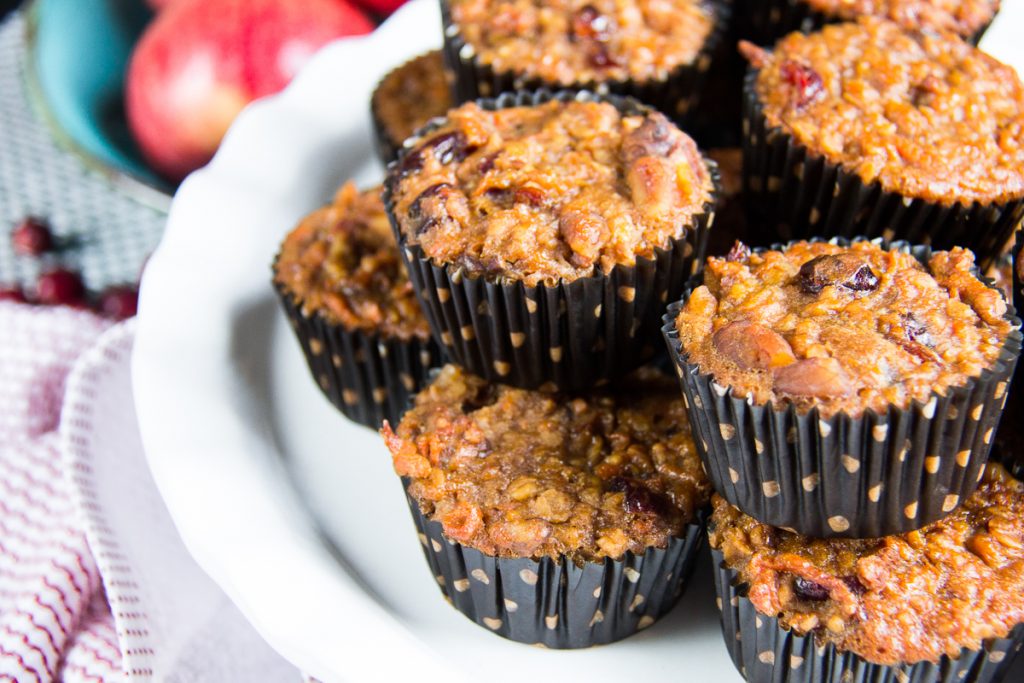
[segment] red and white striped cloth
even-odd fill
[[[218,587],[197,567],[180,541],[144,462],[131,395],[129,362],[134,328],[133,321],[114,326],[88,312],[62,308],[43,309],[0,301],[0,681],[113,681],[136,680],[205,681],[297,681],[300,675],[262,640]]]

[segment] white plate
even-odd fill
[[[166,235],[146,268],[133,366],[134,391],[146,453],[159,489],[190,552],[272,645],[303,670],[323,680],[460,680],[517,681],[538,679],[610,681],[647,680],[741,681],[723,647],[706,556],[679,607],[655,625],[627,641],[583,651],[546,651],[505,641],[479,628],[445,603],[425,562],[388,454],[376,434],[345,421],[318,392],[269,285],[271,260],[283,235],[302,215],[325,201],[345,177],[367,184],[379,180],[382,171],[373,158],[367,100],[375,83],[392,66],[440,43],[440,21],[434,0],[415,0],[370,37],[338,42],[323,50],[285,93],[248,108],[235,124],[211,165],[187,179],[174,201]],[[992,29],[993,39],[1010,33],[1006,16]],[[1021,3],[1008,3],[1004,13],[1021,15]]]

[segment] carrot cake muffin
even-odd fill
[[[699,0],[630,0],[623,2],[608,0],[553,0],[540,4],[527,0],[447,0],[451,21],[478,61],[498,72],[513,72],[520,76],[540,79],[548,84],[565,86],[610,81],[665,81],[677,67],[692,65],[701,54],[715,26],[716,16],[710,3]]]
[[[361,193],[350,181],[340,188],[331,203],[307,215],[283,241],[273,267],[273,283],[300,342],[312,375],[325,395],[348,417],[376,430],[384,419],[397,419],[431,367],[439,363],[440,352],[430,336],[430,330],[400,258],[384,207],[379,186]]]
[[[389,178],[391,208],[403,241],[420,247],[430,260],[462,269],[466,274],[550,285],[612,270],[616,265],[629,265],[693,231],[696,218],[706,213],[715,193],[712,172],[692,140],[659,112],[643,109],[628,115],[609,102],[554,100],[534,106],[514,106],[490,111],[472,102],[450,111],[444,123],[411,148]]]
[[[746,597],[762,617],[777,619],[778,626],[797,636],[813,634],[818,644],[854,654],[872,663],[889,666],[938,661],[941,657],[958,658],[963,650],[982,651],[985,639],[1006,638],[1024,619],[1024,486],[998,465],[990,465],[979,490],[946,518],[911,533],[874,539],[814,539],[762,524],[715,496],[709,530],[710,543],[739,581],[748,586]],[[791,664],[781,657],[772,662],[777,666]],[[755,634],[740,633],[744,641]]]
[[[839,412],[858,417],[866,408],[883,414],[889,405],[901,408],[970,381],[995,364],[1013,327],[1006,315],[1007,306],[999,291],[984,284],[973,275],[974,257],[959,247],[948,252],[934,252],[923,265],[913,254],[864,241],[845,247],[823,242],[795,242],[782,251],[768,250],[754,254],[739,243],[728,256],[708,258],[703,284],[694,290],[675,320],[684,353],[717,383],[758,404],[792,402],[804,411],[815,405],[824,418]]]
[[[388,150],[384,162],[389,162],[404,140],[434,117],[443,116],[452,105],[450,76],[444,64],[441,51],[435,50],[409,61],[387,74],[378,85],[371,98],[371,107],[377,134],[382,146]]]
[[[577,564],[620,558],[628,551],[639,554],[652,547],[664,547],[695,519],[696,511],[705,505],[711,492],[692,441],[682,400],[672,379],[650,373],[613,393],[598,392],[575,397],[519,389],[488,383],[449,364],[417,398],[395,432],[387,425],[381,430],[393,458],[396,472],[409,481],[408,493],[426,516],[441,523],[446,537],[491,556],[568,558]]]
[[[1014,70],[954,36],[904,30],[894,23],[866,16],[855,23],[832,25],[810,35],[791,33],[769,51],[744,43],[741,48],[758,72],[753,87],[768,126],[780,128],[809,151],[860,176],[866,182],[878,182],[885,191],[940,204],[1003,203],[1024,197],[1024,87]]]
[[[910,29],[929,29],[935,31],[955,33],[965,39],[972,38],[992,21],[1000,8],[1000,0],[797,0],[806,4],[813,10],[838,20],[855,20],[861,16],[871,16],[884,18]]]
[[[317,311],[328,320],[351,330],[360,330],[400,339],[429,338],[429,329],[397,251],[394,236],[385,213],[379,186],[362,193],[349,181],[336,194],[333,203],[310,214],[285,238],[275,265],[275,282],[299,302],[307,315]]]

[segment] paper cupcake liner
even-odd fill
[[[1016,323],[993,367],[964,385],[949,388],[944,396],[934,392],[925,403],[914,401],[907,410],[890,406],[884,414],[866,409],[859,418],[840,413],[827,418],[820,415],[817,406],[801,414],[791,402],[782,406],[758,405],[735,395],[697,367],[683,350],[674,321],[693,288],[700,284],[694,279],[686,289],[683,300],[670,305],[662,329],[681,382],[698,451],[716,491],[740,510],[767,525],[788,528],[810,537],[876,537],[912,531],[944,517],[978,488],[1021,347],[1020,320],[1008,313]],[[889,247],[906,251],[925,262],[932,251],[927,247],[896,244]]]
[[[580,566],[563,556],[560,560],[494,557],[446,538],[440,523],[426,518],[414,500],[407,498],[428,565],[442,591],[451,604],[471,620],[505,638],[519,642],[560,649],[581,648],[618,641],[648,627],[675,605],[687,584],[705,535],[703,520],[686,526],[683,536],[671,538],[665,549],[649,548],[642,556],[628,552],[620,559],[586,563]]]
[[[638,257],[634,266],[617,265],[607,274],[599,274],[553,285],[526,286],[520,281],[502,281],[464,275],[460,269],[432,262],[418,245],[407,244],[395,217],[391,194],[398,164],[391,165],[385,185],[384,201],[413,284],[436,340],[455,363],[486,379],[529,389],[545,386],[565,391],[580,391],[608,382],[647,362],[656,355],[658,327],[665,303],[679,297],[687,280],[703,262],[714,209],[714,197],[681,236],[664,249],[656,249],[653,258]],[[493,109],[575,99],[608,101],[628,115],[648,110],[631,99],[585,93],[539,91],[532,93],[507,93],[493,100],[478,100],[483,109]],[[708,160],[714,184],[718,188],[717,166]],[[427,135],[435,126],[423,128],[417,135]]]
[[[372,126],[374,135],[374,149],[378,158],[385,167],[396,158],[403,141],[393,139],[388,132],[386,126],[381,119],[377,111],[375,104],[375,100],[371,98],[370,110]]]
[[[372,429],[379,429],[385,418],[395,425],[411,404],[412,398],[427,382],[430,369],[443,365],[443,354],[432,339],[424,340],[414,338],[408,341],[357,331],[350,331],[315,312],[307,316],[291,294],[275,284],[276,290],[292,327],[298,339],[312,376],[324,395],[349,419]]]
[[[440,0],[444,33],[443,51],[446,63],[455,75],[455,95],[457,104],[484,97],[494,97],[505,92],[546,89],[594,92],[632,97],[661,111],[678,123],[687,121],[691,112],[696,109],[717,47],[721,43],[731,12],[730,3],[724,0],[709,0],[708,4],[714,11],[715,23],[702,48],[693,62],[675,67],[664,80],[640,82],[632,80],[613,80],[581,82],[568,84],[546,81],[538,77],[529,77],[511,72],[496,71],[490,66],[479,61],[473,47],[464,41],[457,25],[453,22],[447,0]]]
[[[827,24],[849,21],[841,17],[815,10],[807,2],[800,0],[749,0],[743,4],[742,11],[736,13],[740,20],[742,37],[760,45],[770,45],[793,31],[808,33],[819,29]],[[972,44],[977,45],[990,24],[991,20],[966,40]]]
[[[983,271],[993,262],[1024,217],[1024,198],[1001,204],[959,203],[945,205],[884,190],[877,181],[868,183],[858,176],[814,153],[780,128],[770,128],[754,88],[758,71],[749,69],[744,83],[743,140],[743,188],[749,215],[766,227],[765,239],[795,240],[813,237],[852,236],[882,237],[888,240],[897,239],[944,249],[960,246],[973,250]]]
[[[943,656],[937,663],[925,662],[887,666],[872,663],[854,653],[840,650],[833,644],[818,645],[813,635],[801,636],[783,628],[776,617],[759,613],[747,596],[749,586],[741,582],[737,573],[724,563],[721,551],[712,549],[712,558],[715,563],[715,581],[724,639],[734,664],[749,683],[998,683],[1009,669],[1024,640],[1024,624],[1017,625],[1006,638],[985,639],[980,650],[963,649],[957,658]]]

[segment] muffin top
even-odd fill
[[[398,253],[393,233],[383,206],[380,187],[361,192],[349,181],[338,190],[332,203],[309,214],[284,240],[274,267],[274,280],[300,304],[304,315],[318,313],[331,323],[338,324],[349,330],[357,330],[399,339],[428,338],[429,329]]]
[[[979,490],[946,518],[911,533],[874,539],[815,539],[761,524],[715,495],[709,530],[711,546],[723,552],[725,562],[750,587],[748,597],[760,613],[779,617],[781,625],[802,635],[813,632],[818,639],[882,665],[938,660],[943,654],[955,658],[962,648],[979,649],[984,638],[1006,637],[1015,625],[1024,621],[1024,486],[998,465],[990,463]],[[950,507],[958,503],[951,495]]]
[[[813,9],[836,19],[854,20],[861,16],[872,16],[885,18],[909,29],[930,29],[935,31],[952,32],[968,40],[991,22],[999,9],[1000,0],[802,0]]]
[[[407,62],[387,74],[377,87],[372,96],[372,107],[380,123],[391,140],[399,144],[434,117],[442,116],[452,106],[449,77],[440,51],[435,50]]]
[[[859,175],[866,182],[878,181],[886,191],[946,204],[999,203],[1024,196],[1024,87],[1014,70],[953,36],[906,31],[891,22],[865,16],[855,23],[832,25],[810,35],[794,33],[782,39],[771,53],[743,42],[741,48],[758,72],[754,86],[769,126],[781,128],[812,152]]]
[[[551,101],[542,105],[513,107],[490,111],[471,102],[449,112],[446,122],[413,147],[390,172],[389,187],[397,221],[407,242],[419,245],[434,262],[459,266],[468,274],[522,281],[527,285],[554,284],[609,271],[618,264],[633,265],[638,256],[653,257],[655,248],[668,248],[672,239],[683,237],[714,197],[712,174],[693,141],[660,113],[650,110],[624,116],[611,103]]]
[[[538,558],[565,555],[578,563],[622,556],[627,550],[640,554],[650,547],[665,547],[709,500],[710,488],[691,437],[688,420],[676,381],[653,370],[642,370],[615,393],[593,393],[576,397],[492,385],[449,364],[421,394],[394,433],[386,422],[382,430],[398,474],[411,480],[408,490],[426,516],[442,524],[445,536],[489,555]]]
[[[539,78],[550,84],[567,85],[630,80],[641,82],[664,80],[674,68],[694,63],[712,32],[716,19],[711,3],[704,0],[550,0],[540,3],[529,0],[448,0],[452,21],[480,61],[499,72],[511,72],[529,78]]]
[[[874,242],[856,242],[847,248],[823,242],[795,242],[783,251],[769,250],[755,254],[739,242],[727,256],[708,258],[703,285],[695,288],[675,320],[685,354],[720,385],[731,387],[735,396],[752,397],[757,404],[793,402],[801,411],[816,406],[824,418],[841,411],[856,417],[868,408],[882,414],[890,404],[905,410],[913,400],[925,402],[933,392],[943,393],[949,387],[961,385],[994,365],[1012,329],[1001,292],[984,284],[973,274],[974,254],[964,249],[934,252],[925,267],[911,253],[884,249]]]

